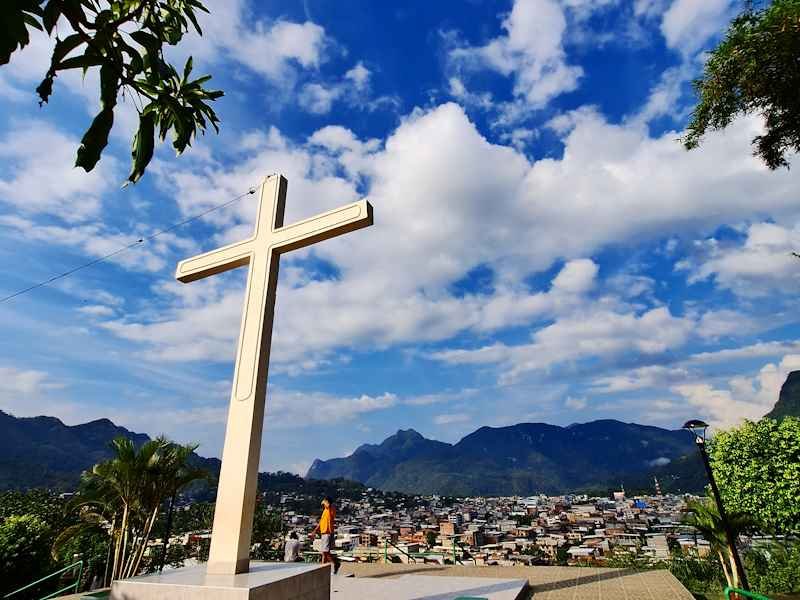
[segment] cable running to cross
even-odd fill
[[[234,203],[240,200],[245,196],[255,194],[256,188],[252,186],[249,190],[221,204],[212,207],[204,211],[152,234],[138,239],[107,254],[71,269],[58,274],[50,278],[13,293],[0,299],[0,304],[39,288],[46,286],[58,280],[63,279],[77,272],[107,260],[154,239],[161,235],[172,231],[180,227],[198,219],[214,211],[221,209]]]

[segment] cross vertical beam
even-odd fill
[[[218,488],[207,573],[220,574],[242,573],[249,571],[249,556],[266,397],[268,370],[280,254],[371,225],[373,221],[371,205],[363,200],[284,227],[283,222],[287,181],[282,175],[274,175],[265,179],[262,185],[255,231],[251,238],[180,262],[175,277],[182,282],[189,282],[249,264],[245,296]]]

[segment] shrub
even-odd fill
[[[47,574],[51,568],[50,545],[52,534],[49,527],[40,517],[28,514],[20,516],[9,516],[0,525],[0,573],[4,574],[0,580],[0,596],[17,589]]]
[[[800,542],[796,541],[783,544],[777,543],[748,552],[745,558],[745,568],[748,574],[750,584],[753,590],[763,594],[800,592]]]

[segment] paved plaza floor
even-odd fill
[[[331,600],[454,600],[467,598],[485,600],[525,600],[529,597],[526,593],[526,581],[522,579],[497,579],[485,577],[445,577],[422,574],[406,574],[396,577],[344,577],[340,575],[334,576],[331,583]]]
[[[561,567],[496,567],[442,566],[413,564],[407,565],[360,564],[344,563],[339,575],[352,574],[358,577],[372,577],[376,578],[395,577],[412,574],[431,576],[468,577],[482,577],[498,579],[528,579],[533,600],[692,600],[692,596],[673,575],[666,571],[635,571],[624,569]]]
[[[493,587],[497,580],[527,580],[529,585],[527,598],[535,600],[693,600],[691,595],[672,574],[666,571],[635,571],[624,569],[564,567],[494,567],[445,566],[413,564],[365,564],[343,563],[339,575],[334,578],[331,600],[349,600],[356,587],[347,583],[341,584],[342,579],[349,574],[369,585],[397,578],[398,588],[401,587],[399,579],[405,576],[444,577],[458,578],[460,589],[482,591],[476,597],[492,597],[493,592],[497,598],[504,598],[506,590]],[[429,585],[428,596],[436,599],[449,597],[437,585]],[[413,591],[424,593],[420,586],[421,580],[407,581]],[[377,595],[373,600],[395,600],[396,596],[384,592]],[[472,586],[463,584],[466,578],[495,580],[476,583]],[[412,595],[403,600],[423,600],[425,595]],[[68,597],[78,599],[81,595]],[[336,592],[338,586],[342,591]]]

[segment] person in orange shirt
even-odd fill
[[[326,496],[322,501],[323,510],[322,515],[317,525],[310,535],[312,540],[318,531],[320,535],[321,544],[320,551],[322,555],[322,564],[333,563],[334,567],[334,574],[338,573],[340,566],[340,562],[336,556],[330,552],[334,542],[335,519],[336,511],[334,506],[330,497]]]

